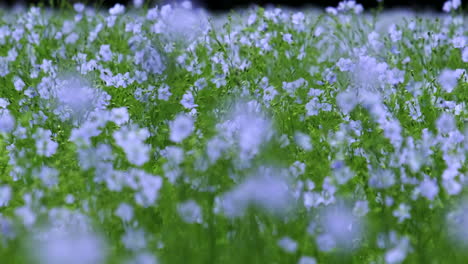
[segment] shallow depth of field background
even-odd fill
[[[468,40],[466,3],[454,0],[408,9],[390,9],[390,2],[360,3],[344,1],[331,6],[237,5],[223,1],[231,10],[223,12],[204,3],[178,2],[157,5],[137,0],[123,5],[109,2],[91,5],[76,2],[52,1],[37,6],[5,3],[0,15],[0,263],[76,264],[237,263],[468,263],[468,206],[467,193],[468,109]]]

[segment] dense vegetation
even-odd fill
[[[351,0],[323,11],[250,8],[223,16],[213,16],[187,3],[143,8],[141,0],[128,7],[117,5],[105,12],[79,4],[58,10],[36,8],[1,11],[0,32],[0,256],[2,263],[92,264],[105,263],[224,263],[466,263],[468,259],[468,203],[466,199],[468,135],[466,128],[468,91],[467,75],[468,51],[467,20],[459,10],[460,2],[453,0],[444,4],[445,15],[380,12],[365,9]]]

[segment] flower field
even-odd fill
[[[251,7],[222,15],[212,14],[187,2],[151,7],[139,0],[128,6],[118,5],[106,10],[65,2],[55,9],[34,7],[0,10],[0,263],[77,264],[193,264],[281,263],[306,264],[337,263],[468,263],[468,168],[466,164],[468,149],[468,20],[459,0],[448,0],[441,8],[443,13],[367,10],[352,0],[324,10]]]

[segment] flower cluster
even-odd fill
[[[459,12],[463,5],[459,0],[448,0],[441,8],[443,14],[399,14],[366,10],[357,1],[346,1],[325,10],[254,7],[228,15],[211,14],[189,2],[152,6],[141,0],[134,0],[132,5],[117,4],[105,12],[79,2],[65,10],[20,7],[0,14],[0,169],[0,259],[6,263],[145,263],[299,263],[463,263],[466,258],[468,213],[467,196],[468,113],[467,106],[468,35],[466,14]]]

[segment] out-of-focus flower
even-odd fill
[[[282,176],[274,169],[266,168],[258,171],[258,175],[253,175],[230,191],[225,193],[217,199],[217,205],[215,209],[218,212],[223,213],[227,216],[233,218],[242,216],[250,206],[256,206],[274,215],[282,215],[294,208],[292,193],[288,181]]]
[[[12,196],[12,191],[11,187],[7,185],[2,185],[4,186],[0,186],[0,207],[4,207],[8,205],[10,200]]]
[[[458,83],[459,78],[465,73],[466,75],[466,71],[462,69],[451,70],[449,69],[444,69],[440,74],[438,78],[438,81],[443,89],[447,92],[450,93],[454,90]]]
[[[179,114],[170,124],[170,139],[174,142],[179,143],[181,142],[191,134],[194,130],[194,121],[192,117],[184,114]]]
[[[121,4],[116,3],[113,7],[109,9],[109,13],[110,15],[115,16],[123,14],[125,11],[125,6]]]
[[[127,127],[121,127],[120,130],[114,132],[113,135],[115,141],[117,145],[121,147],[124,151],[127,157],[128,161],[135,165],[140,166],[147,162],[149,158],[151,147],[143,142],[149,137],[149,132],[147,128],[140,129],[135,126]]]
[[[363,221],[354,216],[351,209],[343,205],[334,205],[324,208],[324,209],[320,216],[321,233],[316,238],[316,240],[320,250],[327,252],[336,248],[337,249],[348,251],[356,248],[360,245],[363,229]]]
[[[405,219],[409,219],[411,217],[410,212],[411,207],[410,206],[403,203],[402,203],[400,204],[399,204],[398,208],[393,211],[393,215],[397,218],[399,223],[403,222]]]
[[[0,109],[0,133],[7,133],[12,132],[15,126],[15,120],[13,116],[11,115],[9,110],[7,109]]]
[[[297,249],[298,245],[296,241],[289,237],[283,237],[278,241],[278,245],[285,251],[289,253],[295,253]]]
[[[188,223],[199,223],[199,224],[203,222],[203,218],[202,211],[201,207],[193,200],[188,200],[178,205],[177,210],[179,214],[184,221]]]

